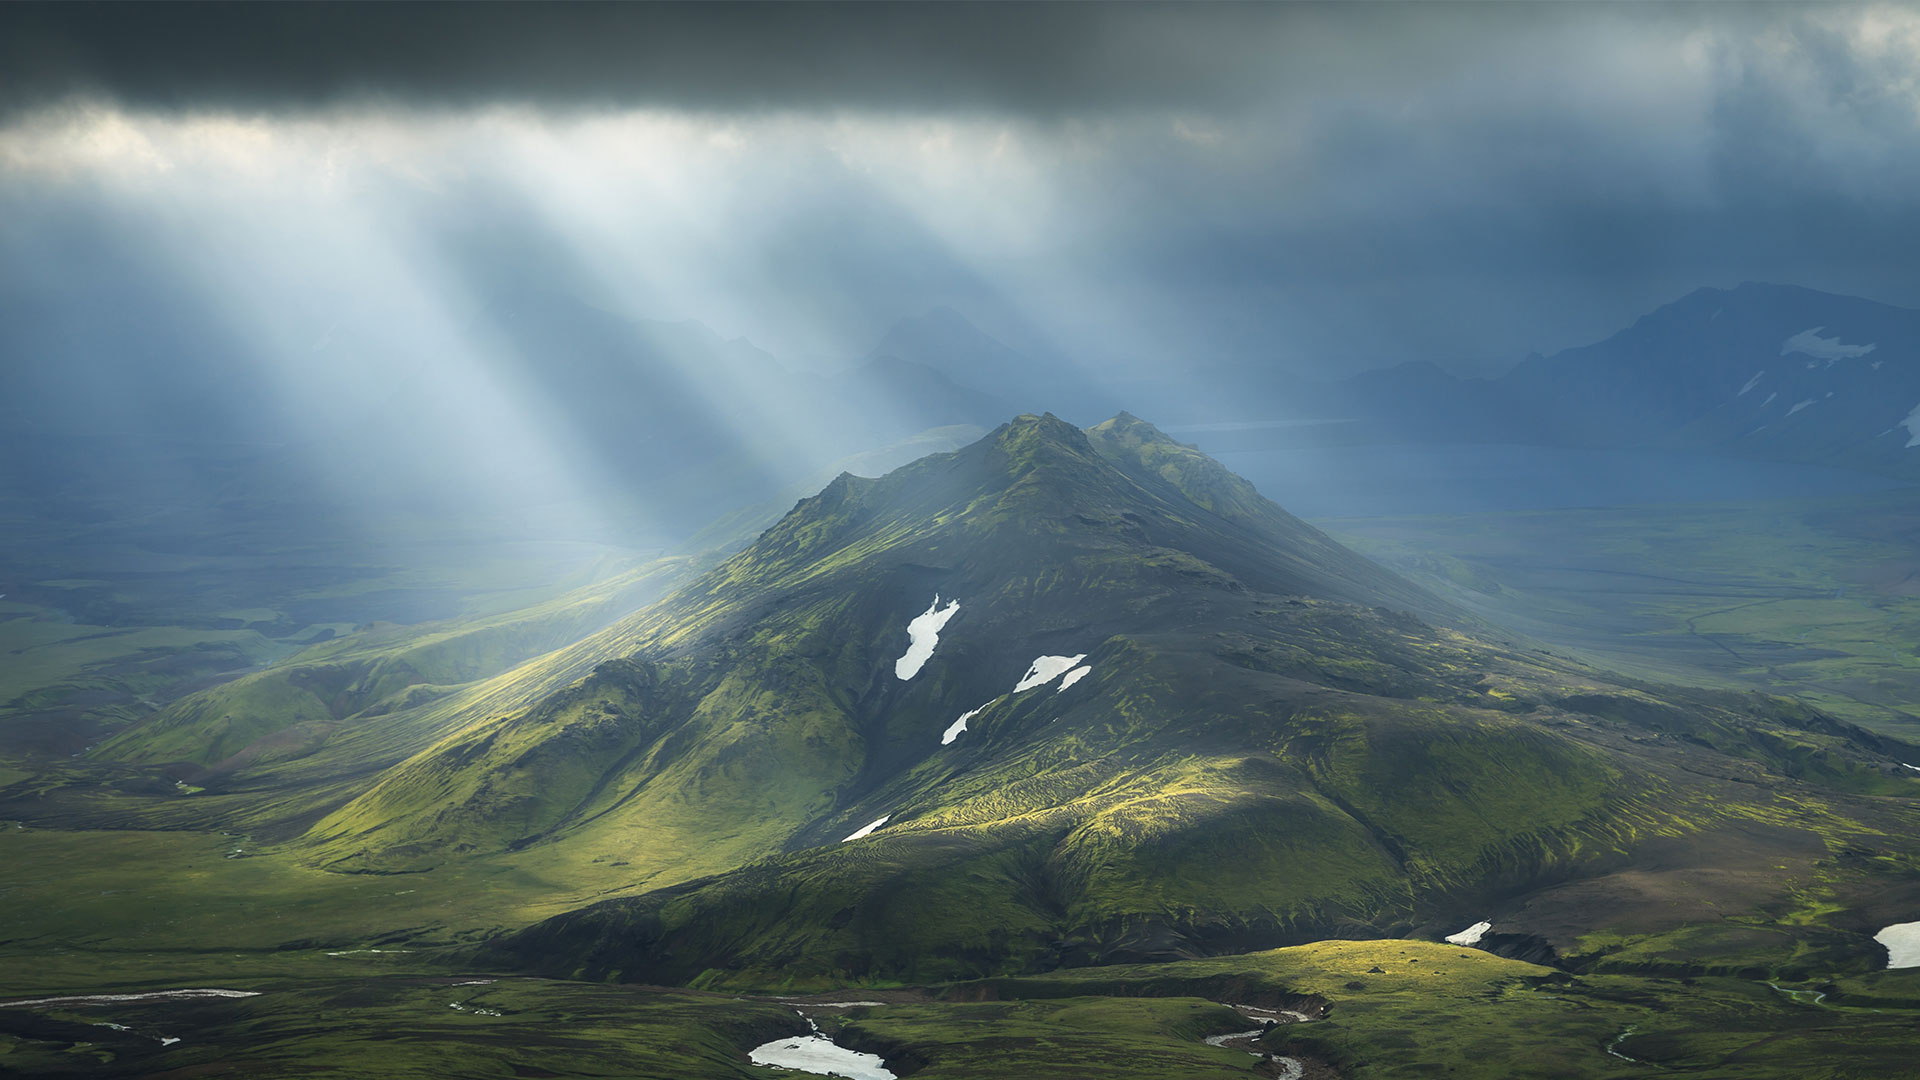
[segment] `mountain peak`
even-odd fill
[[[1151,423],[1123,410],[1111,418],[1088,429],[1088,434],[1097,440],[1131,448],[1149,445],[1183,446],[1190,448],[1189,444],[1182,444],[1166,434]]]
[[[1070,422],[1060,419],[1050,412],[1037,414],[1023,413],[1004,424],[992,434],[993,444],[1005,448],[1020,447],[1048,443],[1076,449],[1090,449],[1084,432]]]
[[[1082,476],[1087,469],[1104,470],[1106,465],[1082,429],[1047,412],[1039,414],[1021,414],[992,433],[986,441],[994,453],[1004,458],[1003,467],[1008,475],[1016,479],[1041,470],[1063,470]]]

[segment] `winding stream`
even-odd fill
[[[242,998],[258,996],[260,992],[210,988],[197,988],[127,994],[81,995],[0,1001],[0,1008],[52,1005],[91,1005],[143,1001],[186,1000],[204,998]]]
[[[1242,1049],[1254,1057],[1271,1060],[1278,1068],[1280,1080],[1301,1080],[1304,1073],[1304,1064],[1296,1058],[1274,1055],[1253,1048],[1253,1042],[1268,1031],[1267,1023],[1309,1023],[1315,1018],[1298,1011],[1219,1002],[1226,1007],[1232,1009],[1248,1020],[1261,1023],[1262,1027],[1248,1031],[1205,1037],[1204,1044],[1216,1047]]]
[[[1604,1048],[1609,1055],[1631,1063],[1642,1064],[1640,1060],[1631,1057],[1617,1050],[1617,1046],[1636,1033],[1636,1026],[1630,1025],[1624,1029],[1606,1044]]]

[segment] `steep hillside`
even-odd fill
[[[796,508],[750,547],[622,628],[631,654],[537,705],[465,724],[309,831],[310,858],[335,870],[424,871],[470,855],[525,850],[607,867],[609,883],[652,890],[555,919],[495,945],[487,962],[651,981],[869,978],[949,978],[1099,961],[1157,959],[1444,925],[1559,883],[1606,879],[1679,841],[1710,865],[1720,852],[1784,852],[1755,895],[1787,897],[1810,852],[1900,835],[1912,787],[1891,745],[1800,707],[1758,698],[1629,685],[1563,660],[1442,627],[1456,612],[1283,512],[1211,460],[1125,415],[1085,432],[1050,417],[1022,417],[975,444],[869,481],[843,476]],[[1843,937],[1821,946],[1862,963],[1872,943]],[[1913,867],[1905,840],[1894,856],[1853,876]],[[1579,948],[1564,936],[1526,949]]]
[[[830,827],[818,821],[867,776],[916,762],[960,713],[946,700],[970,683],[983,703],[1017,680],[1038,650],[1073,655],[1120,633],[1153,630],[1174,610],[1257,589],[1271,593],[1437,608],[1438,602],[1279,511],[1221,469],[1151,433],[1163,463],[1105,429],[1111,461],[1084,434],[1058,420],[1027,418],[956,454],[936,455],[874,482],[843,475],[723,566],[671,597],[624,631],[638,647],[632,665],[602,672],[575,696],[597,709],[591,753],[567,749],[587,731],[526,714],[469,729],[408,764],[315,831],[326,851],[350,864],[442,857],[448,850],[518,844],[578,829],[632,838],[603,840],[627,858],[629,843],[657,844],[681,859],[682,845],[659,843],[664,823],[684,819],[692,834],[715,828],[757,855],[776,849],[798,829]],[[948,653],[962,673],[908,681],[891,674],[895,639],[936,593],[960,598],[978,639]],[[568,784],[530,768],[553,755],[565,763]],[[751,824],[733,824],[728,807],[742,799]],[[1221,509],[1210,511],[1182,492],[1183,485]]]

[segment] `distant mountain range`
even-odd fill
[[[1497,380],[1458,380],[1427,367],[1413,366],[1368,374],[1331,389],[1326,404],[1353,412],[1375,428],[1370,434],[1456,441],[1515,441],[1562,445],[1688,447],[1745,457],[1814,462],[1920,477],[1920,312],[1796,287],[1747,283],[1730,290],[1702,288],[1651,313],[1603,341],[1546,357],[1531,357]]]
[[[951,311],[939,311],[899,324],[887,339],[894,351],[921,358],[959,386],[1020,385],[1054,388],[1053,407],[1101,410],[1112,403],[1236,429],[1210,432],[1204,440],[1209,449],[1239,449],[1279,443],[1500,442],[1566,446],[1687,448],[1735,456],[1826,464],[1920,478],[1920,311],[1793,286],[1746,283],[1732,289],[1702,288],[1658,309],[1601,342],[1528,359],[1497,379],[1459,378],[1430,363],[1414,362],[1320,383],[1247,368],[1181,374],[1153,384],[1110,388],[1098,394],[1072,390],[1070,374],[986,338]]]
[[[408,349],[405,334],[342,319],[313,344],[309,387],[323,387],[341,357],[378,361],[379,376],[364,386],[344,377],[331,399],[273,384],[273,374],[212,327],[157,315],[66,346],[50,328],[27,335],[28,354],[0,375],[0,401],[15,421],[0,428],[0,490],[50,516],[87,520],[121,514],[191,541],[283,519],[289,536],[326,528],[371,504],[446,514],[473,503],[507,506],[524,521],[574,521],[545,504],[572,491],[630,541],[675,544],[719,518],[788,494],[829,464],[942,427],[988,427],[1019,408],[1090,419],[1126,408],[1165,417],[1212,452],[1289,445],[1484,443],[1679,449],[1762,460],[1810,462],[1920,479],[1920,312],[1796,287],[1749,284],[1697,290],[1595,344],[1527,360],[1497,379],[1464,379],[1422,362],[1317,383],[1246,366],[1187,371],[1177,357],[1155,377],[1108,377],[1096,363],[1023,355],[944,307],[899,322],[857,363],[829,375],[795,371],[742,339],[728,339],[698,324],[626,320],[559,293],[525,289],[482,305],[463,337],[487,343],[484,356],[440,357]]]

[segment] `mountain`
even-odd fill
[[[1730,290],[1703,288],[1651,313],[1601,343],[1525,362],[1499,381],[1503,393],[1518,401],[1562,403],[1551,418],[1569,442],[1671,442],[1715,446],[1763,456],[1906,466],[1902,451],[1913,434],[1902,426],[1920,400],[1920,312],[1791,286],[1746,283]]]
[[[906,1075],[1242,1076],[1252,1061],[1213,1040],[1236,1031],[1272,1075],[1427,1075],[1436,1059],[1475,1063],[1472,1076],[1617,1076],[1653,1061],[1705,1075],[1792,1076],[1811,1058],[1883,1076],[1910,1046],[1914,970],[1892,970],[1878,935],[1920,908],[1919,748],[1865,733],[1794,701],[1630,681],[1508,639],[1295,519],[1213,460],[1129,414],[1086,429],[1031,414],[874,479],[839,475],[740,548],[638,564],[528,608],[416,627],[369,626],[179,701],[88,754],[14,776],[1,788],[19,968],[13,1058],[36,1075],[141,1075],[242,1061],[262,1075],[404,1062],[421,1075],[616,1071],[637,1060],[648,1075],[742,1076],[750,1049],[817,1031]],[[1251,1042],[1245,1030],[1279,1010],[1300,1016]],[[70,1017],[77,999],[120,1026],[109,1030]]]
[[[435,873],[473,857],[511,857],[524,865],[600,866],[605,891],[636,894],[575,909],[485,944],[471,959],[487,966],[653,982],[720,984],[940,979],[1232,952],[1323,938],[1446,933],[1493,913],[1500,949],[1604,964],[1611,933],[1651,942],[1637,963],[1657,964],[1673,934],[1708,963],[1770,971],[1814,958],[1842,970],[1878,963],[1863,923],[1913,893],[1908,799],[1916,784],[1896,756],[1916,753],[1787,701],[1631,683],[1542,652],[1461,630],[1461,613],[1298,521],[1206,456],[1126,414],[1085,431],[1049,416],[1022,416],[962,450],[930,456],[873,481],[843,474],[736,555],[599,637],[598,655],[621,655],[523,705],[499,691],[310,826],[296,844],[311,863],[340,873]],[[1702,902],[1768,925],[1759,943],[1744,922],[1699,923]],[[1675,904],[1673,873],[1684,874],[1689,904]]]
[[[1544,357],[1532,356],[1498,379],[1459,379],[1423,363],[1355,375],[1297,399],[1287,407],[1309,414],[1357,417],[1360,423],[1325,433],[1349,441],[1497,441],[1579,446],[1688,448],[1738,456],[1829,464],[1913,477],[1920,472],[1920,311],[1786,285],[1744,283],[1732,289],[1701,288],[1652,312],[1605,340]]]
[[[622,632],[636,653],[543,707],[468,731],[390,773],[372,790],[315,827],[312,839],[336,868],[431,866],[454,852],[564,839],[590,841],[636,866],[717,868],[838,827],[821,816],[864,783],[927,759],[964,707],[948,710],[949,699],[963,691],[991,701],[1041,653],[1075,655],[1117,635],[1147,632],[1183,606],[1215,604],[1251,585],[1268,593],[1437,609],[1439,602],[1290,517],[1208,459],[1129,419],[1099,430],[1106,455],[1081,431],[1053,418],[1026,418],[955,454],[935,455],[873,481],[842,475],[726,564],[634,620]],[[893,639],[937,594],[961,598],[986,641],[951,656],[967,681],[949,687],[947,677],[899,680],[889,674]],[[717,831],[721,844],[695,842]]]

